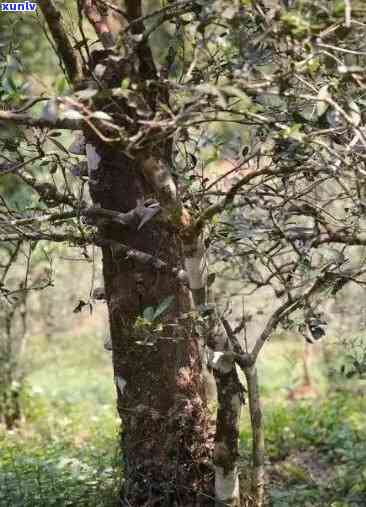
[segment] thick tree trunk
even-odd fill
[[[118,409],[122,422],[122,449],[124,464],[124,477],[123,498],[126,505],[141,506],[190,506],[213,505],[211,485],[212,477],[208,464],[213,446],[209,431],[203,380],[200,347],[189,316],[182,320],[182,315],[191,309],[188,291],[171,271],[155,272],[151,266],[142,265],[113,247],[114,242],[126,244],[130,247],[150,254],[164,261],[172,268],[182,265],[180,241],[172,230],[154,220],[145,224],[138,230],[138,223],[128,228],[113,224],[99,225],[99,230],[107,246],[103,246],[103,264],[106,296],[108,305],[113,353],[113,361],[118,397]],[[97,152],[96,161],[101,158],[91,182],[91,193],[95,204],[100,204],[103,208],[125,212],[135,208],[138,202],[153,196],[153,190],[145,179],[138,164],[114,149],[95,140],[93,145]],[[150,323],[141,318],[146,307],[156,308],[163,300],[173,295],[174,300],[161,317]]]

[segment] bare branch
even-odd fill
[[[0,111],[0,121],[7,121],[12,122],[18,125],[23,125],[27,127],[45,128],[56,129],[79,130],[81,129],[83,124],[83,120],[77,119],[78,120],[73,119],[61,118],[54,121],[47,119],[39,118],[35,118],[29,115],[25,114],[18,113],[13,111]]]
[[[267,166],[261,169],[249,169],[242,178],[235,183],[229,190],[226,195],[222,200],[215,204],[205,209],[201,215],[196,221],[193,227],[198,234],[203,228],[206,222],[210,220],[212,217],[226,209],[233,201],[238,192],[247,184],[256,177],[266,175],[275,174],[274,170],[269,166]]]
[[[111,248],[114,257],[122,256],[126,260],[131,259],[140,265],[159,272],[164,272],[172,274],[181,284],[183,280],[182,270],[175,267],[170,267],[167,263],[156,257],[143,251],[137,250],[126,245],[115,241],[97,236],[95,236],[91,242],[98,246]]]
[[[73,48],[62,23],[62,17],[60,11],[56,9],[53,0],[39,0],[39,5],[45,18],[57,48],[58,53],[62,59],[66,69],[68,77],[71,83],[75,83],[81,80],[82,74],[81,62],[78,53]]]
[[[92,244],[93,242],[90,238],[79,235],[70,234],[68,233],[42,232],[37,232],[33,231],[29,232],[25,231],[20,232],[22,233],[6,233],[0,234],[0,243],[4,242],[19,241],[51,241],[61,243],[67,243],[76,245],[81,246],[87,244]]]
[[[32,157],[32,158],[20,163],[15,163],[7,162],[0,164],[0,176],[11,173],[15,173],[19,171],[25,167],[25,166],[43,158],[43,156],[39,155]]]
[[[50,207],[55,206],[62,204],[67,205],[71,207],[78,207],[78,199],[74,195],[70,194],[69,195],[59,191],[55,185],[51,183],[47,182],[39,182],[31,175],[27,173],[17,174],[19,173],[15,174],[20,177],[23,181],[33,188],[39,195],[42,200]]]
[[[174,2],[174,5],[168,5],[162,8],[144,16],[141,16],[141,9],[140,12],[140,16],[136,18],[136,14],[138,14],[137,9],[135,12],[135,16],[133,17],[125,31],[129,31],[137,24],[155,17],[162,16],[164,17],[168,15],[172,16],[176,14],[178,8],[180,9],[184,7],[189,7],[195,4],[197,0],[183,0]],[[134,3],[132,0],[131,4],[133,4]],[[131,6],[131,10],[133,6]]]
[[[183,0],[181,1],[177,1],[172,5],[168,5],[162,8],[144,16],[141,16],[131,21],[128,26],[125,30],[125,33],[130,30],[133,32],[135,26],[140,24],[146,20],[158,17],[159,18],[149,30],[144,33],[143,40],[146,41],[155,30],[165,22],[171,19],[191,11],[194,6],[197,5],[196,0]]]
[[[292,313],[299,308],[300,308],[304,301],[306,300],[324,286],[324,282],[330,277],[326,271],[322,276],[318,277],[312,286],[307,291],[292,299],[286,301],[276,310],[268,321],[264,329],[259,338],[255,343],[250,355],[254,365],[262,348],[269,337],[284,318]]]
[[[151,49],[147,41],[143,40],[137,45],[137,52],[140,63],[140,73],[144,79],[155,79],[157,75],[156,67]],[[144,26],[141,20],[142,16],[142,11],[141,0],[126,0],[126,11],[128,20],[133,23],[131,30],[132,34],[143,34],[144,30]]]
[[[31,217],[9,220],[11,221],[0,222],[0,225],[7,226],[22,226],[36,223],[38,224],[47,222],[50,223],[79,217],[84,217],[94,219],[102,219],[111,222],[117,223],[124,226],[129,226],[134,225],[139,228],[148,220],[145,213],[149,214],[148,219],[156,214],[161,210],[157,202],[147,202],[140,204],[135,208],[127,213],[123,213],[116,211],[102,208],[92,207],[60,213],[46,214],[42,214]],[[62,200],[62,204],[75,204],[67,199],[61,194],[56,194],[56,199]],[[46,189],[49,189],[50,184],[46,182]],[[38,184],[40,187],[42,184]]]

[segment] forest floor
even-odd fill
[[[28,378],[28,389],[24,398],[25,418],[17,429],[7,432],[0,428],[0,507],[42,507],[58,506],[113,507],[118,489],[121,463],[117,452],[118,432],[118,420],[114,406],[115,398],[110,358],[99,338],[86,338],[60,337],[49,343],[44,339],[36,339],[31,346],[32,357],[36,357]],[[277,340],[268,343],[259,368],[265,420],[267,463],[267,507],[366,507],[366,381],[345,378],[333,374],[342,366],[332,360],[333,377],[329,377],[329,367],[325,366],[324,357],[330,357],[317,347],[312,354],[310,367],[314,388],[318,395],[306,400],[289,401],[293,389],[302,384],[301,358],[303,349],[302,342]],[[247,478],[251,442],[248,413],[244,408],[241,435],[242,475],[244,484]]]

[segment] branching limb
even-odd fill
[[[229,323],[223,316],[221,320],[227,336],[234,352],[233,359],[241,368],[245,375],[247,382],[247,387],[249,402],[249,408],[251,421],[253,445],[252,446],[252,458],[253,462],[252,479],[252,489],[256,502],[256,507],[262,507],[264,498],[264,456],[265,452],[264,445],[264,434],[262,422],[262,414],[259,390],[257,370],[252,358],[249,354],[245,353]]]
[[[150,46],[147,41],[143,40],[137,45],[137,52],[140,63],[140,73],[142,78],[147,79],[155,79],[157,76],[157,72],[152,52]],[[131,27],[131,33],[135,35],[143,34],[144,30],[144,26],[142,20],[142,7],[141,0],[126,0],[126,11],[128,20],[133,23]],[[126,34],[122,34],[122,36]]]
[[[60,11],[56,9],[53,0],[39,0],[39,5],[56,45],[58,53],[60,56],[65,66],[68,77],[71,83],[75,83],[81,80],[82,76],[81,62],[77,51],[73,48],[71,43],[62,23],[62,17]]]
[[[172,267],[160,259],[152,255],[142,251],[131,248],[123,243],[119,243],[113,240],[106,239],[94,234],[84,235],[78,235],[70,233],[42,232],[36,231],[24,231],[17,233],[0,233],[0,243],[6,242],[29,241],[51,241],[61,243],[68,243],[76,246],[95,245],[103,247],[111,248],[114,258],[122,257],[126,260],[132,260],[141,266],[161,272],[171,273],[177,280],[181,284],[184,280],[182,270],[176,267]]]
[[[273,332],[284,318],[292,313],[299,308],[300,308],[304,301],[306,300],[324,286],[324,284],[329,277],[328,273],[324,273],[322,276],[318,277],[312,286],[307,291],[292,299],[286,301],[276,310],[268,321],[263,331],[258,339],[255,343],[251,353],[253,364],[255,364],[259,354],[268,338],[270,337]]]
[[[110,248],[114,257],[115,258],[122,257],[126,260],[132,260],[141,266],[145,266],[147,268],[152,269],[158,272],[162,272],[171,273],[181,284],[184,280],[184,271],[178,268],[170,266],[164,261],[152,255],[142,251],[131,248],[127,245],[108,239],[98,236],[94,236],[90,242],[98,246]]]
[[[140,229],[145,222],[160,211],[160,207],[155,201],[142,203],[132,210],[126,213],[121,213],[117,211],[101,208],[93,207],[70,211],[62,213],[45,214],[36,216],[19,219],[15,219],[4,222],[0,222],[0,225],[5,226],[21,226],[35,224],[46,223],[44,222],[52,223],[79,217],[79,216],[97,220],[100,219],[111,222],[117,223],[124,226],[136,225]],[[65,204],[71,204],[68,200]]]
[[[127,18],[127,16],[126,12],[121,9],[117,7],[111,2],[110,2],[107,0],[97,0],[99,4],[105,5],[106,6],[113,11],[122,16],[125,18]]]
[[[225,330],[227,336],[232,347],[234,354],[233,358],[241,368],[244,372],[247,367],[252,366],[252,359],[249,354],[245,353],[237,338],[236,333],[232,329],[230,323],[223,317],[221,317],[221,321]]]
[[[205,209],[201,215],[196,221],[193,227],[198,234],[201,231],[206,223],[208,221],[217,214],[225,210],[233,201],[238,192],[247,184],[252,180],[257,177],[265,175],[269,175],[274,174],[274,170],[269,166],[258,169],[249,169],[242,178],[239,179],[229,190],[224,198],[217,203],[212,205]]]
[[[23,125],[27,127],[44,128],[56,129],[79,130],[81,129],[83,124],[83,120],[77,119],[73,119],[61,118],[54,120],[47,119],[43,118],[35,118],[27,114],[10,111],[0,111],[0,121],[8,122],[12,122],[18,125]]]
[[[116,41],[111,29],[109,25],[108,16],[108,7],[105,3],[104,5],[98,4],[97,0],[83,0],[83,9],[87,18],[93,27],[100,40],[105,48],[110,48],[114,46]]]
[[[19,241],[53,241],[59,243],[67,243],[72,244],[78,246],[82,246],[86,244],[93,244],[92,240],[80,235],[76,235],[69,233],[42,232],[32,231],[30,232],[26,231],[22,231],[17,233],[6,233],[0,234],[0,243],[4,242]]]
[[[73,208],[78,207],[78,199],[74,195],[70,194],[70,195],[60,192],[54,184],[47,182],[39,182],[31,175],[27,173],[21,174],[15,174],[20,178],[37,192],[40,197],[48,206],[48,207],[60,205],[67,205]]]
[[[11,173],[15,173],[22,170],[25,166],[43,158],[43,155],[38,155],[36,156],[31,158],[23,162],[19,163],[5,162],[0,164],[0,176]]]
[[[15,246],[14,250],[9,254],[9,258],[7,263],[3,266],[2,267],[2,271],[0,279],[0,287],[3,287],[4,285],[5,280],[9,271],[12,266],[16,261],[21,247],[21,241],[18,241]]]
[[[144,16],[135,17],[129,24],[125,31],[126,32],[134,29],[135,26],[145,21],[156,17],[160,17],[159,25],[163,22],[190,10],[192,10],[192,6],[197,5],[197,0],[183,0],[179,1],[175,1],[173,5],[168,5],[162,8]],[[136,10],[135,15],[139,12]]]
[[[192,11],[194,6],[198,6],[195,0],[188,0],[190,1],[176,2],[175,1],[174,5],[169,5],[154,13],[141,19],[141,21],[149,17],[155,16],[159,16],[159,18],[149,29],[144,32],[143,38],[143,42],[147,41],[151,35],[153,33],[165,22],[189,12]],[[132,24],[133,27],[133,23],[132,22],[128,28],[129,30]]]

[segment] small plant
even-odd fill
[[[361,335],[342,341],[340,345],[343,347],[346,353],[341,356],[343,360],[340,369],[341,375],[349,379],[353,378],[366,379],[366,340],[365,336]]]
[[[156,340],[156,336],[163,331],[164,326],[162,322],[160,322],[160,318],[169,308],[174,300],[174,296],[167,296],[157,307],[149,306],[144,309],[142,316],[137,317],[134,327],[140,337],[145,338],[142,340],[138,339],[135,343],[145,345],[153,345]]]
[[[366,408],[365,399],[359,396],[350,397],[344,394],[336,394],[318,402],[303,402],[291,405],[280,403],[275,407],[267,405],[264,414],[266,430],[266,448],[269,459],[268,472],[274,486],[267,491],[267,505],[274,507],[304,507],[308,506],[317,507],[363,506],[366,492],[365,483],[366,471],[365,467],[366,457],[365,439],[366,435],[366,427],[363,415]],[[241,430],[241,445],[250,448],[248,421]],[[243,476],[248,464],[243,464]]]

